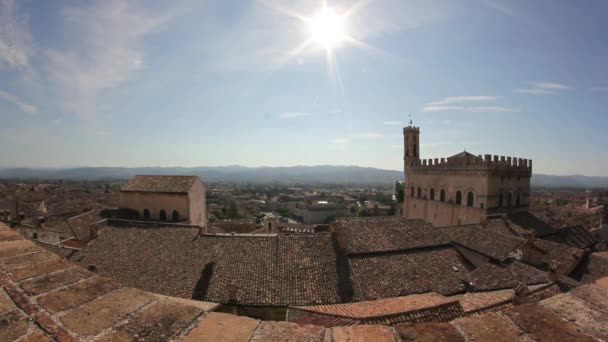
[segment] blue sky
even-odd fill
[[[322,7],[321,1],[75,1],[0,1],[0,167],[137,166],[265,165],[273,166],[333,164],[402,169],[402,125],[411,113],[417,126],[421,126],[421,153],[424,158],[445,157],[466,150],[476,154],[495,154],[534,159],[534,172],[553,174],[579,174],[608,176],[606,145],[608,94],[608,1],[496,1],[487,0],[435,1],[377,0],[327,1],[337,14],[350,13],[345,19],[346,32],[359,43],[344,42],[332,50],[334,64],[328,64],[326,51],[314,42],[296,54],[297,47],[310,38],[309,25],[289,14],[310,17]]]

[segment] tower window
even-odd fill
[[[160,210],[159,214],[159,218],[162,220],[166,220],[167,218],[167,216],[165,210]]]
[[[507,207],[511,207],[512,205],[512,198],[513,196],[512,192],[509,192],[507,195],[506,201]]]
[[[179,221],[179,212],[176,210],[175,209],[172,213],[172,217],[173,221]]]
[[[415,193],[414,187],[412,185],[411,190],[411,197],[414,197]]]
[[[499,194],[498,207],[502,207],[503,205],[504,194],[502,192]]]
[[[444,202],[445,201],[446,193],[444,189],[441,189],[440,194],[440,201]]]
[[[435,192],[434,188],[431,188],[430,193],[430,200],[435,200]]]
[[[467,206],[469,207],[473,207],[474,205],[474,194],[472,192],[468,192],[467,197]]]
[[[150,210],[148,209],[144,209],[143,212],[143,217],[147,219],[150,218]]]
[[[461,191],[457,191],[456,196],[456,204],[460,205],[461,203],[462,205],[462,195]]]
[[[417,198],[421,198],[422,194],[422,192],[420,187],[418,187],[417,192]]]
[[[521,203],[521,193],[518,193],[516,197],[516,207],[519,207]]]

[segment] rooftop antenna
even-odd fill
[[[413,124],[412,116],[410,112],[409,115],[409,119],[410,117],[409,123],[411,127]]]

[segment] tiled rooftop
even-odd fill
[[[435,292],[443,295],[447,295],[464,291],[463,279],[468,277],[470,270],[457,251],[449,247],[431,248],[394,253],[354,256],[349,258],[353,280],[354,300],[358,301],[371,300],[382,298],[402,296],[416,293]]]
[[[341,316],[346,316],[354,318],[365,318],[391,315],[404,312],[418,310],[424,308],[446,304],[455,300],[441,295],[432,293],[421,294],[383,299],[372,301],[367,301],[351,303],[329,305],[307,306],[295,307],[295,308],[308,311]]]
[[[516,236],[500,234],[487,229],[477,224],[451,227],[435,228],[420,220],[407,220],[392,217],[375,219],[370,218],[350,219],[339,219],[336,224],[347,231],[347,244],[346,249],[348,254],[359,254],[406,250],[416,248],[433,247],[454,244],[461,245],[500,261],[526,241]]]
[[[541,237],[552,234],[557,232],[554,228],[531,213],[526,211],[527,212],[520,212],[508,214],[508,218],[512,225],[516,226],[525,230],[530,231],[535,233],[537,237]]]
[[[126,184],[121,189],[121,191],[132,192],[149,192],[172,193],[187,193],[196,180],[200,178],[197,176],[159,176],[139,175],[134,177]]]
[[[515,288],[518,284],[523,283],[529,285],[545,284],[550,282],[547,278],[547,273],[517,261],[511,261],[503,264],[487,263],[472,271],[467,279],[471,283],[472,288],[476,291],[490,291],[504,289],[510,289]]]
[[[119,280],[127,285],[167,295],[189,298],[194,297],[216,302],[259,305],[306,305],[322,303],[336,303],[341,301],[339,290],[335,256],[331,233],[310,234],[236,235],[198,235],[197,228],[151,228],[105,227],[100,230],[98,238],[72,259],[79,261],[85,268],[92,264],[102,274]],[[238,289],[236,298],[229,298],[229,288],[234,284]],[[112,250],[112,256],[108,257],[108,250]]]
[[[213,312],[215,304],[163,296],[123,286],[117,282],[83,270],[20,238],[6,226],[0,224],[0,290],[0,340],[41,341],[106,341],[111,340],[162,341],[170,340],[201,341],[381,341],[480,341],[484,340],[499,341],[591,341],[608,338],[608,280],[602,279],[595,285],[585,285],[569,293],[555,296],[534,304],[510,307],[502,311],[460,318],[447,323],[406,323],[393,326],[377,325],[362,325],[328,328],[284,322],[261,322],[254,319]]]

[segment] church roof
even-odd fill
[[[149,192],[172,193],[187,193],[195,182],[200,177],[196,176],[161,176],[139,175],[134,177],[125,185],[121,189],[121,191],[128,192]]]

